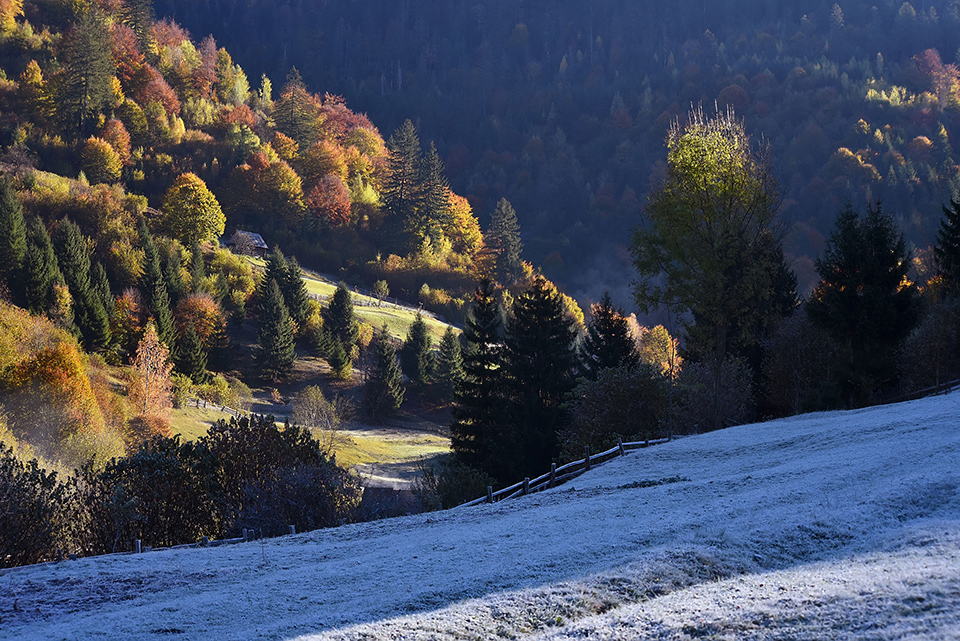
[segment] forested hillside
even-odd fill
[[[731,105],[743,119],[751,136],[770,142],[775,171],[785,192],[781,220],[795,227],[785,246],[805,293],[816,282],[812,260],[822,251],[833,219],[848,201],[860,208],[881,199],[914,245],[923,248],[932,242],[942,205],[959,185],[955,148],[960,125],[956,56],[960,41],[960,4],[953,0],[914,5],[896,0],[865,2],[734,0],[715,2],[692,1],[506,2],[499,0],[460,2],[366,0],[314,2],[157,0],[158,15],[171,15],[199,38],[213,32],[253,77],[265,73],[276,82],[296,64],[310,90],[340,94],[388,131],[412,117],[425,140],[435,140],[455,191],[466,196],[484,223],[499,198],[507,196],[517,210],[529,258],[549,276],[596,300],[605,288],[621,288],[621,304],[631,269],[624,239],[635,223],[652,181],[662,174],[662,143],[671,120],[686,113],[692,103]]]

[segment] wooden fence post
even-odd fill
[[[623,442],[621,437],[618,437],[618,441],[619,453],[620,456],[624,456],[626,452],[624,447]]]
[[[135,553],[139,554],[142,553],[142,541],[138,538],[135,542]]]
[[[523,483],[523,495],[525,495],[529,494],[529,487],[530,479],[529,477],[525,477]]]
[[[551,488],[555,487],[556,483],[556,470],[557,466],[555,462],[551,464],[550,476],[549,483],[549,487]]]
[[[296,529],[295,525],[289,525],[289,534],[291,535],[295,535],[296,533]]]
[[[493,493],[492,486],[488,486],[487,489],[487,503],[493,503]]]
[[[585,460],[584,458],[585,464],[585,470],[588,471],[591,469],[590,454],[590,450],[589,445],[587,448],[586,446]]]

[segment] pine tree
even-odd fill
[[[65,77],[60,90],[59,103],[66,127],[82,135],[95,114],[113,99],[113,78],[116,70],[111,56],[110,39],[103,36],[110,31],[108,22],[102,11],[94,5],[84,8],[76,25],[65,35],[63,43],[63,62]]]
[[[334,294],[328,307],[324,308],[322,312],[323,326],[330,335],[340,341],[346,351],[350,352],[357,341],[359,330],[355,317],[350,293],[345,284],[341,282]]]
[[[284,378],[292,368],[295,356],[294,338],[289,315],[279,288],[275,280],[270,279],[264,289],[265,294],[260,303],[259,316],[258,348],[256,358],[259,370],[267,377],[274,381]]]
[[[105,269],[101,263],[98,261],[91,264],[91,286],[94,293],[107,314],[108,318],[112,315],[114,303],[110,288],[110,284]]]
[[[444,399],[450,399],[457,387],[464,377],[463,360],[461,351],[460,342],[452,327],[448,326],[442,338],[436,362],[435,381],[436,388]]]
[[[175,244],[171,243],[165,264],[164,273],[164,280],[170,300],[170,306],[175,307],[178,302],[188,293],[182,277],[181,271],[182,257],[179,247]]]
[[[529,288],[520,293],[515,302],[506,328],[504,346],[504,364],[510,419],[522,452],[522,460],[516,474],[534,476],[543,472],[559,452],[557,433],[565,426],[566,411],[563,405],[575,384],[576,355],[575,348],[576,332],[573,322],[566,315],[559,292],[541,275],[537,275]]]
[[[363,407],[368,416],[381,422],[397,413],[405,396],[402,384],[402,375],[395,349],[392,344],[385,325],[374,337],[371,343],[372,360],[363,389]]]
[[[141,221],[139,232],[142,246],[145,254],[145,268],[141,280],[141,288],[147,305],[151,312],[159,340],[170,348],[173,344],[175,332],[169,297],[166,287],[165,280],[161,271],[159,256],[155,243],[145,223]]]
[[[813,323],[826,331],[840,346],[840,356],[833,383],[842,400],[851,405],[870,403],[876,393],[891,389],[897,374],[897,349],[919,320],[920,302],[916,286],[906,283],[906,274],[910,267],[910,257],[903,238],[891,216],[882,212],[879,203],[862,216],[849,206],[838,215],[825,254],[815,262],[821,279],[806,306]]]
[[[15,303],[19,305],[25,305],[26,292],[24,286],[23,269],[27,251],[26,228],[24,221],[22,207],[11,180],[7,175],[0,179],[0,273],[4,279]]]
[[[419,239],[428,238],[436,246],[442,238],[442,230],[447,228],[451,225],[450,204],[450,188],[444,173],[443,163],[432,141],[428,151],[421,161],[419,172],[419,198],[421,207],[416,218],[417,229],[407,230]]]
[[[464,378],[455,389],[454,421],[451,426],[452,447],[458,458],[466,465],[486,471],[496,477],[507,477],[506,470],[514,465],[500,465],[495,459],[495,453],[509,454],[516,451],[511,444],[500,438],[505,419],[504,413],[502,355],[502,314],[496,299],[492,282],[484,280],[476,291],[466,322],[463,335],[466,341],[466,352],[463,359]]]
[[[500,199],[492,216],[490,227],[485,237],[485,242],[495,255],[495,270],[496,278],[502,285],[511,285],[519,281],[523,275],[523,268],[521,256],[523,248],[520,238],[520,229],[515,210],[506,199]]]
[[[59,265],[74,303],[75,320],[81,334],[84,346],[88,349],[104,348],[109,342],[110,337],[108,316],[91,282],[91,268],[89,255],[85,240],[77,226],[66,218],[61,221],[54,237],[54,244]]]
[[[614,306],[608,292],[606,292],[600,302],[591,307],[591,320],[587,327],[587,331],[583,341],[581,354],[583,375],[590,380],[596,380],[600,370],[613,367],[639,365],[640,357],[623,312]]]
[[[194,242],[191,246],[191,264],[190,268],[191,284],[191,293],[199,293],[204,290],[205,285],[204,282],[206,278],[206,271],[202,252],[198,242]]]
[[[285,302],[291,316],[300,328],[305,327],[309,311],[308,299],[306,285],[303,279],[302,271],[295,257],[291,257],[286,263],[285,275],[281,287]]]
[[[177,343],[177,347],[174,360],[178,371],[188,377],[196,384],[203,384],[208,380],[207,365],[208,361],[207,350],[203,343],[192,326],[187,326],[180,334]]]
[[[420,229],[417,218],[420,207],[420,162],[421,153],[420,142],[413,124],[408,118],[394,133],[387,142],[388,152],[388,170],[382,192],[383,207],[389,218],[384,230],[389,234],[388,239],[401,250],[407,250],[418,247],[418,240],[415,235],[409,235],[409,231]]]
[[[951,197],[950,208],[942,207],[943,213],[934,248],[937,271],[950,290],[956,290],[960,282],[960,202]]]
[[[418,311],[414,321],[410,326],[406,340],[402,346],[400,356],[404,372],[412,382],[421,385],[430,383],[435,365],[434,356],[432,352],[432,341],[422,314]]]
[[[45,227],[39,218],[33,218],[29,228],[28,249],[25,262],[24,277],[27,309],[35,314],[49,311],[55,303],[55,285],[64,282],[50,238]]]

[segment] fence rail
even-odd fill
[[[494,492],[492,486],[488,486],[486,495],[460,505],[459,507],[467,507],[487,503],[492,503],[519,497],[553,488],[581,475],[596,466],[632,451],[652,445],[668,442],[670,437],[636,442],[624,442],[618,438],[618,445],[603,452],[591,455],[588,448],[583,459],[570,462],[558,467],[555,463],[551,465],[551,471],[533,479],[526,478],[522,481]]]

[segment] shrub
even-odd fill
[[[419,475],[415,481],[413,490],[423,511],[430,511],[451,508],[484,495],[488,487],[495,484],[493,478],[452,458],[448,458],[435,465],[427,465],[422,459],[419,465]]]

